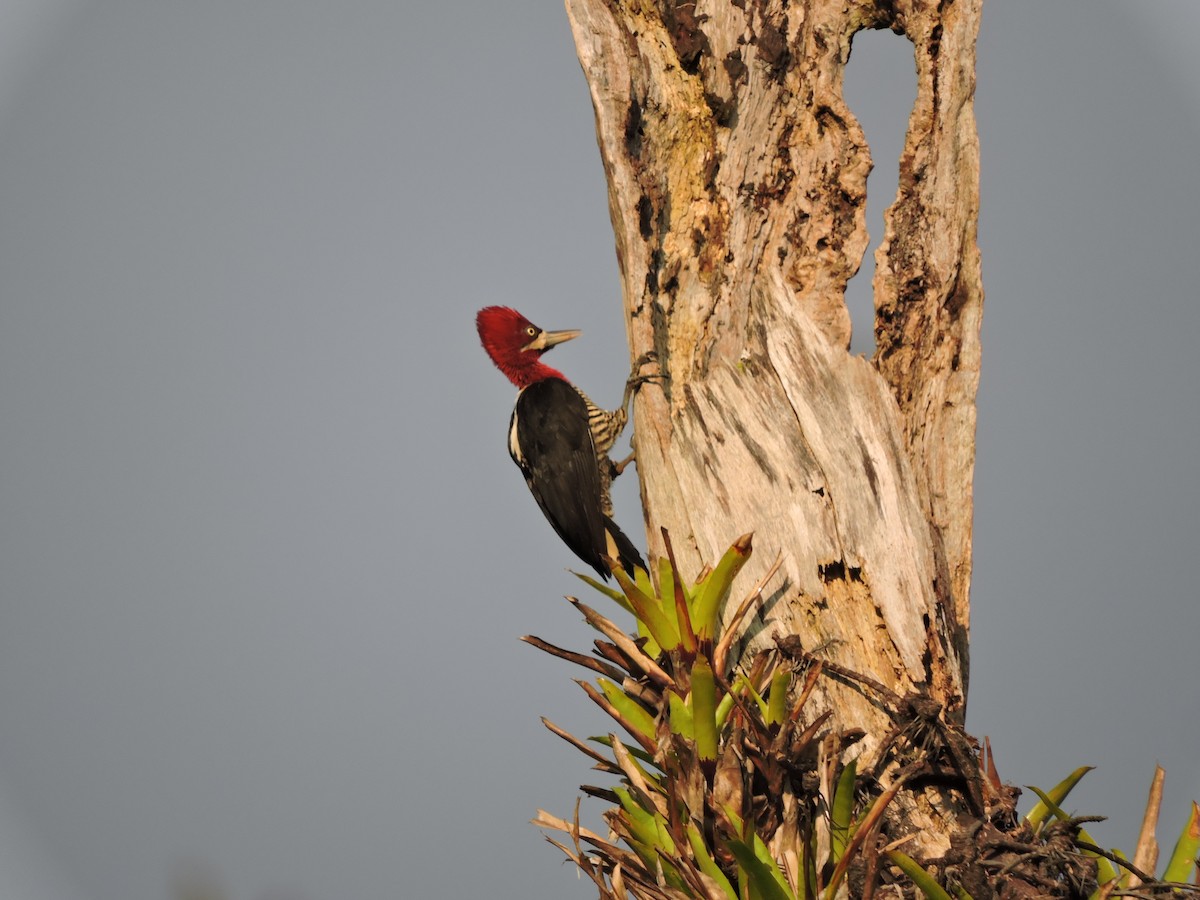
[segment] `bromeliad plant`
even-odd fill
[[[875,692],[899,723],[921,707],[918,698],[898,698],[883,686],[781,643],[741,664],[730,661],[748,615],[779,568],[780,559],[724,621],[733,581],[752,553],[751,534],[737,539],[717,564],[689,583],[682,579],[664,531],[667,553],[654,574],[613,569],[620,590],[578,576],[634,617],[637,629],[632,637],[602,613],[574,598],[568,598],[600,636],[591,655],[576,653],[527,635],[523,640],[595,673],[596,682],[578,682],[623,731],[581,740],[545,719],[546,727],[595,761],[595,768],[619,780],[612,786],[582,786],[585,792],[613,804],[603,815],[611,833],[604,837],[580,825],[578,808],[570,821],[540,810],[534,824],[567,835],[565,840],[550,838],[598,887],[600,900],[699,898],[706,900],[822,900],[850,896],[868,899],[886,882],[890,896],[969,900],[974,897],[1063,897],[1098,900],[1111,896],[1200,896],[1200,889],[1183,883],[1193,877],[1200,844],[1200,812],[1195,808],[1161,877],[1156,881],[1152,824],[1132,860],[1096,846],[1078,818],[1069,817],[1059,806],[1086,768],[1049,791],[1023,820],[1014,814],[1018,790],[1002,784],[988,750],[980,765],[971,740],[960,732],[943,738],[942,745],[967,784],[970,768],[983,773],[969,793],[980,818],[968,820],[946,858],[916,861],[902,851],[903,839],[888,843],[888,805],[913,777],[930,771],[938,750],[909,757],[885,786],[849,758],[860,735],[842,735],[828,727],[829,713],[809,707],[819,677],[856,680]]]
[[[1156,767],[1136,847],[1132,858],[1118,850],[1104,850],[1081,825],[1103,817],[1073,818],[1060,807],[1068,794],[1092,767],[1084,766],[1077,769],[1049,791],[1044,792],[1035,787],[1030,788],[1040,800],[1024,817],[1025,830],[1037,838],[1066,826],[1073,831],[1073,844],[1088,858],[1094,861],[1097,887],[1088,900],[1103,900],[1109,896],[1166,897],[1200,896],[1200,806],[1193,802],[1189,816],[1160,875],[1154,876],[1160,850],[1155,835],[1162,800],[1165,772],[1160,766]]]
[[[736,540],[715,567],[688,584],[680,575],[669,543],[654,578],[640,569],[633,578],[616,568],[619,591],[579,575],[636,618],[636,639],[579,599],[568,598],[599,633],[594,656],[574,653],[528,635],[525,641],[597,673],[596,684],[579,682],[584,691],[619,724],[624,732],[581,740],[546,720],[547,727],[596,762],[596,768],[621,779],[615,787],[583,787],[584,791],[614,804],[604,815],[613,837],[602,837],[578,824],[540,811],[535,824],[567,834],[571,843],[551,839],[598,886],[601,898],[686,898],[786,900],[838,896],[859,848],[874,835],[882,812],[900,784],[883,793],[863,788],[853,762],[839,762],[851,739],[820,730],[830,716],[806,708],[821,671],[820,663],[800,665],[777,651],[762,652],[745,669],[730,664],[730,652],[747,616],[780,565],[780,560],[722,624],[733,580],[752,554],[750,534]]]

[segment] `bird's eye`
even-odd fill
[[[538,333],[535,327],[530,326],[526,330],[526,334],[531,337],[535,337]]]

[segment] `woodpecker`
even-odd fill
[[[509,424],[508,448],[542,512],[567,546],[606,580],[611,574],[609,560],[616,560],[629,573],[646,565],[634,545],[612,520],[611,481],[630,462],[613,463],[608,454],[627,422],[627,407],[633,391],[646,378],[629,378],[621,407],[611,412],[598,407],[560,372],[540,361],[543,354],[554,346],[579,336],[580,330],[544,331],[512,308],[493,306],[479,310],[475,321],[482,345],[498,369],[520,390]]]

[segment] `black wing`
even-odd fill
[[[609,578],[610,570],[602,555],[606,553],[605,520],[601,508],[599,471],[585,401],[567,382],[557,379],[547,379],[524,388],[518,396],[510,428],[510,453],[519,466],[538,505],[561,539],[575,554],[605,578]]]

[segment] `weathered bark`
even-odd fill
[[[780,551],[785,558],[755,647],[769,645],[777,634],[797,635],[805,647],[887,684],[900,694],[923,689],[960,723],[965,709],[975,410],[982,297],[976,235],[978,156],[973,112],[974,48],[982,0],[566,0],[579,55],[591,89],[624,290],[632,357],[654,349],[667,381],[642,391],[635,405],[635,449],[653,551],[665,525],[685,572],[717,558],[737,534],[753,530],[757,553],[741,580],[752,585]],[[843,294],[866,249],[865,196],[871,160],[862,130],[842,96],[843,73],[856,31],[884,27],[907,35],[915,47],[918,92],[900,165],[900,186],[876,260],[876,355],[872,361],[849,354],[850,323]],[[865,728],[864,762],[873,763],[891,723],[867,695],[822,679],[824,698],[842,728]],[[909,810],[914,827],[945,835],[953,803],[930,791]]]

